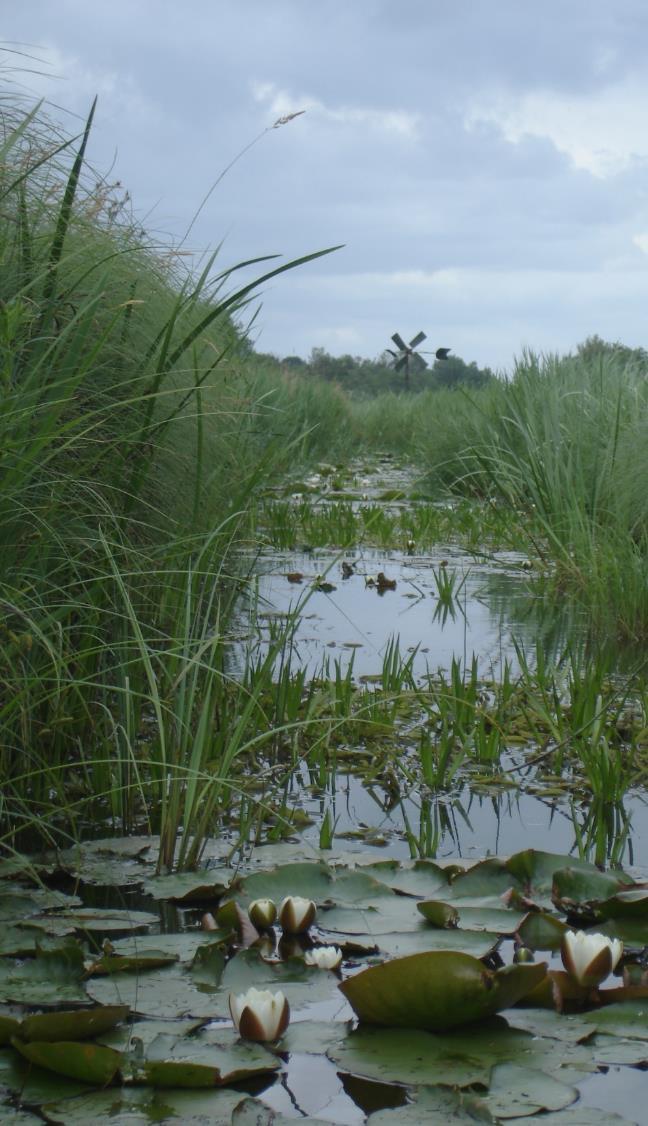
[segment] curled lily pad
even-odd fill
[[[495,972],[490,971],[477,959],[465,954],[451,951],[435,951],[393,960],[367,969],[338,985],[362,1022],[384,1026],[415,1028],[436,1031],[482,1019],[514,1004],[529,993],[546,975],[546,963],[509,966]]]
[[[109,1031],[128,1016],[129,1011],[128,1006],[99,1006],[93,1009],[37,1014],[24,1018],[20,1025],[18,1036],[22,1041],[56,1042],[74,1039],[78,1041],[96,1037]]]
[[[88,1042],[78,1042],[60,1041],[55,1043],[34,1041],[26,1043],[14,1038],[13,1045],[21,1055],[32,1063],[63,1076],[96,1085],[104,1086],[112,1081],[118,1073],[123,1059],[122,1054],[114,1049]]]
[[[87,977],[124,972],[132,972],[160,968],[172,964],[178,960],[178,956],[152,950],[143,950],[140,954],[133,956],[114,954],[105,954],[88,965],[86,971]]]
[[[87,1003],[88,999],[82,980],[84,972],[83,954],[79,945],[74,942],[65,942],[54,948],[46,950],[37,949],[36,956],[16,965],[9,959],[0,959],[0,999],[25,1004],[43,1006],[65,1003]]]

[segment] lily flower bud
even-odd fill
[[[338,948],[334,946],[324,946],[314,948],[306,952],[304,956],[304,960],[307,965],[327,970],[334,970],[338,968],[342,960],[342,951]]]
[[[229,994],[229,1005],[231,1016],[235,1026],[241,1037],[249,1040],[263,1042],[277,1040],[288,1027],[290,1016],[288,1001],[282,992],[273,993],[268,990],[258,990],[252,986],[245,994]]]
[[[296,896],[287,896],[282,902],[279,909],[279,921],[282,928],[287,934],[299,934],[305,932],[314,921],[316,913],[316,904],[311,900]]]
[[[260,898],[251,902],[248,908],[248,913],[250,920],[258,930],[268,929],[274,923],[277,916],[277,909],[275,904],[270,898]]]
[[[618,939],[611,939],[601,934],[588,934],[582,931],[567,931],[563,937],[561,948],[561,957],[565,969],[576,983],[585,988],[595,988],[614,970],[620,959],[623,952],[623,943]]]

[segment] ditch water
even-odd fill
[[[466,671],[475,660],[479,679],[498,682],[506,665],[512,678],[519,676],[522,662],[533,669],[539,655],[547,665],[558,662],[568,645],[585,645],[587,620],[575,607],[533,593],[527,557],[519,551],[467,551],[450,540],[419,550],[415,543],[395,550],[362,544],[344,551],[327,546],[281,550],[263,549],[255,559],[254,627],[248,655],[263,655],[286,623],[291,623],[291,669],[305,671],[309,679],[351,672],[356,685],[380,684],[384,658],[394,639],[419,684],[437,673],[448,674],[454,659]],[[510,853],[524,847],[576,850],[577,841],[593,843],[595,828],[586,795],[523,769],[524,757],[509,748],[500,755],[500,779],[458,780],[450,795],[374,780],[371,785],[338,767],[322,785],[314,784],[312,772],[303,766],[294,775],[288,799],[307,813],[314,823],[302,833],[304,840],[316,845],[324,817],[335,825],[335,841],[347,840],[349,848],[379,847],[385,855],[401,858],[412,854],[412,833],[429,856],[473,858]],[[364,490],[363,496],[329,491],[325,478],[311,477],[308,500],[322,511],[347,494],[354,510],[383,501],[386,512],[407,511],[408,501],[392,499],[399,490],[405,494],[412,488],[412,475],[387,463],[375,474],[352,468],[348,484]],[[608,857],[641,868],[646,862],[648,842],[648,800],[644,789],[629,789],[622,804],[599,821],[596,831],[606,837]],[[450,583],[451,591],[443,598],[441,582]],[[303,494],[293,496],[294,505],[303,504]]]

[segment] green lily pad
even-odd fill
[[[178,961],[178,956],[150,950],[143,950],[140,954],[133,956],[114,954],[104,954],[87,966],[86,972],[87,976],[97,976],[116,973],[142,971],[161,968],[165,966],[173,964]]]
[[[437,951],[396,959],[365,970],[344,982],[339,987],[362,1022],[373,1024],[433,1030],[445,1029],[484,1018],[515,1003],[530,992],[546,975],[546,963],[508,966],[494,973],[470,955],[449,951]]]
[[[554,875],[557,871],[568,867],[572,870],[591,875],[595,879],[600,874],[595,865],[585,860],[533,849],[527,849],[513,855],[506,862],[506,869],[527,888],[532,888],[538,892],[551,892],[553,884]]]
[[[552,898],[557,907],[572,914],[582,912],[586,914],[592,911],[595,904],[610,897],[634,884],[634,880],[626,874],[615,872],[587,871],[569,866],[554,871],[552,889]]]
[[[197,985],[206,986],[216,989],[220,983],[226,963],[226,950],[222,943],[216,943],[201,945],[197,950],[191,965],[191,976]]]
[[[467,931],[459,929],[435,929],[421,921],[416,930],[383,934],[377,935],[375,940],[378,944],[381,953],[393,958],[412,954],[446,950],[465,953],[477,958],[483,958],[496,947],[500,940],[499,935],[492,932],[474,931]],[[360,940],[363,936],[354,936]],[[371,936],[366,937],[371,941]]]
[[[88,1093],[76,1098],[48,1102],[40,1108],[47,1122],[60,1126],[125,1126],[149,1126],[156,1122],[182,1122],[184,1126],[207,1126],[211,1124],[230,1124],[232,1113],[245,1097],[241,1091],[222,1089],[202,1090],[160,1089],[133,1086]]]
[[[81,933],[105,934],[116,932],[126,932],[147,929],[159,923],[159,917],[151,913],[143,911],[90,908],[76,911],[68,911],[40,917],[30,922],[47,932],[54,934],[59,933],[57,928],[61,927],[64,931],[70,928]]]
[[[598,915],[604,919],[613,919],[648,920],[648,888],[642,887],[621,891],[601,902],[598,907]]]
[[[176,1038],[162,1033],[148,1046],[145,1058],[138,1070],[140,1080],[155,1087],[196,1088],[230,1085],[236,1082],[278,1070],[281,1065],[279,1060],[259,1044],[244,1042],[220,1046],[212,1040],[208,1043],[202,1043],[195,1038]]]
[[[602,1032],[623,1037],[635,1037],[648,1041],[648,1000],[636,1001],[629,1000],[624,1002],[614,1003],[594,1011],[586,1012],[581,1015],[581,1020]]]
[[[100,1006],[92,1009],[32,1015],[24,1018],[20,1025],[18,1038],[24,1041],[55,1042],[65,1040],[71,1040],[73,1035],[76,1041],[97,1037],[107,1032],[128,1016],[129,1011],[127,1006]]]
[[[79,1080],[83,1082],[103,1086],[111,1082],[117,1074],[123,1061],[122,1054],[114,1049],[88,1042],[59,1041],[54,1043],[34,1041],[27,1043],[14,1038],[13,1046],[22,1056],[34,1064],[68,1078]]]
[[[560,948],[564,934],[569,929],[568,925],[561,920],[547,912],[539,912],[531,911],[524,917],[519,926],[517,932],[523,944],[533,950],[545,950],[554,951]]]
[[[511,1062],[524,1066],[534,1067],[570,1081],[596,1071],[596,1065],[586,1047],[552,1040],[539,1040],[529,1033],[510,1028],[504,1020],[496,1017],[478,1024],[452,1030],[439,1035],[419,1030],[400,1028],[361,1028],[327,1051],[327,1056],[342,1070],[381,1082],[420,1085],[468,1087],[477,1084],[487,1087],[491,1069],[496,1063]]]
[[[168,1034],[175,1038],[193,1035],[204,1026],[205,1020],[160,1020],[139,1019],[116,1027],[98,1037],[98,1042],[123,1052],[128,1052],[144,1049],[160,1034]]]
[[[648,1067],[648,1043],[644,1040],[633,1038],[626,1038],[616,1035],[597,1034],[592,1041],[592,1049],[595,1061],[602,1066],[616,1065],[637,1066]]]
[[[410,1105],[374,1112],[367,1120],[367,1126],[419,1126],[423,1123],[451,1123],[460,1126],[474,1126],[476,1121],[484,1123],[497,1123],[495,1119],[480,1096],[440,1087],[422,1087],[417,1090],[415,1102]]]
[[[296,1011],[313,1002],[337,996],[336,989],[337,979],[331,974],[314,971],[306,965],[302,958],[292,957],[280,963],[262,960],[257,950],[242,950],[227,962],[221,981],[221,1008],[227,1009],[227,999],[230,992],[241,993],[252,987],[284,992],[292,1011]]]
[[[157,900],[168,900],[186,905],[193,903],[212,902],[219,900],[226,892],[228,884],[214,879],[214,872],[206,869],[199,872],[190,872],[161,876],[156,876],[146,881],[144,885],[145,892]]]
[[[503,860],[492,857],[478,863],[471,868],[457,874],[451,884],[452,898],[460,896],[500,896],[518,883],[518,879],[513,876],[507,865]]]
[[[465,930],[489,931],[501,935],[510,935],[515,934],[525,916],[524,912],[514,911],[501,906],[497,907],[464,905],[461,899],[450,902],[443,902],[439,900],[426,900],[417,902],[417,909],[427,921],[438,927],[460,927]]]
[[[303,1021],[292,1021],[279,1043],[278,1050],[282,1052],[312,1054],[318,1055],[325,1054],[327,1050],[335,1044],[342,1042],[350,1030],[350,1022],[330,1021],[322,1022],[305,1020]]]
[[[415,897],[429,897],[442,889],[448,890],[449,882],[447,870],[430,860],[421,860],[405,865],[393,860],[385,860],[366,865],[360,865],[357,870],[373,877],[395,891]]]
[[[176,959],[183,964],[191,964],[198,949],[202,946],[228,941],[231,936],[231,930],[220,930],[215,931],[197,930],[178,933],[156,934],[149,939],[135,936],[128,936],[112,942],[113,955],[135,958],[144,953],[154,944],[154,952]]]
[[[314,901],[318,904],[329,902],[340,904],[365,905],[386,898],[395,898],[393,890],[361,869],[335,870],[323,863],[310,863],[304,862],[286,865],[267,871],[255,872],[234,883],[232,889],[244,904],[255,898],[270,898],[278,903],[286,896],[300,896]]]
[[[500,1063],[491,1070],[488,1093],[483,1100],[497,1118],[507,1119],[533,1115],[541,1111],[556,1111],[561,1110],[573,1103],[578,1097],[578,1090],[538,1070],[509,1063]]]
[[[87,984],[87,992],[97,1003],[110,1005],[121,1004],[128,1005],[132,1012],[139,1015],[162,1019],[172,1019],[181,1017],[208,1018],[224,1017],[229,1014],[225,998],[194,985],[189,973],[180,967],[173,966],[165,969],[150,971],[142,975],[132,974],[115,974],[90,979]]]
[[[73,942],[68,942],[53,949],[45,950],[38,949],[35,957],[16,965],[9,959],[0,959],[0,999],[23,1004],[43,1006],[73,1003],[87,1004],[88,1000],[82,980],[84,972],[83,954],[79,945]]]
[[[2,888],[0,895],[0,921],[12,923],[22,923],[31,916],[36,916],[43,911],[72,908],[81,904],[81,900],[78,896],[68,895],[42,887],[23,888],[12,884],[9,889]]]

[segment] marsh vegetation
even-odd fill
[[[644,355],[594,341],[570,357],[521,356],[510,379],[486,378],[410,394],[347,395],[338,384],[255,355],[242,326],[259,283],[327,254],[321,250],[289,264],[260,260],[224,269],[213,256],[189,272],[180,248],[155,246],[132,218],[124,195],[83,163],[93,113],[77,138],[61,137],[45,117],[4,96],[0,158],[0,690],[2,1001],[4,1113],[28,1121],[117,1121],[101,1088],[112,1082],[124,1122],[219,1114],[222,1121],[270,1121],[268,1107],[299,1117],[299,1054],[346,1078],[334,1121],[387,1123],[392,1111],[495,1120],[550,1112],[553,1123],[604,1066],[645,1067],[645,954],[648,938],[645,884],[648,697],[642,648],[648,634],[648,366]],[[487,974],[502,1005],[467,1003],[464,1020],[495,1022],[457,1033],[454,1078],[437,1085],[448,1060],[435,1024],[412,1018],[418,1032],[393,1033],[406,1020],[387,1006],[384,1028],[347,1036],[351,1011],[315,963],[305,969],[303,950],[333,941],[341,945],[347,982],[370,964],[399,969],[399,959],[452,951],[451,973]],[[511,969],[514,949],[556,952],[570,925],[626,943],[614,989],[583,994],[558,971]],[[278,1054],[237,1041],[222,1003],[229,990],[279,982],[305,1020],[303,1044],[289,1027]],[[249,930],[246,910],[253,898],[296,896],[317,902],[320,929],[298,942]],[[273,1086],[264,1104],[244,1105],[239,1085],[259,1075]],[[425,1036],[436,1071],[406,1063],[413,1036]],[[191,1097],[182,1087],[212,1085],[214,1052],[225,1093]],[[528,1066],[544,1074],[535,1096],[509,1096],[529,1083]],[[423,966],[430,991],[439,990],[440,961]],[[537,985],[538,1008],[512,1009]],[[551,997],[572,1017],[560,1032]],[[505,994],[503,978],[529,985]],[[559,1051],[562,1082],[550,1084]]]

